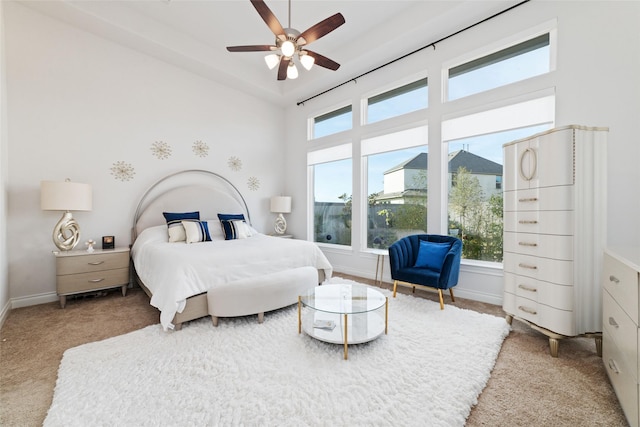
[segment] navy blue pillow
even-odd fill
[[[222,228],[225,236],[225,240],[231,240],[235,239],[235,230],[232,223],[233,220],[240,220],[244,221],[245,219],[244,214],[222,214],[218,213],[218,217],[221,223]]]
[[[417,258],[414,267],[428,268],[440,272],[445,258],[451,247],[451,243],[437,243],[426,241],[420,241],[420,244]]]

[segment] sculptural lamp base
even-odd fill
[[[72,216],[71,212],[66,211],[56,225],[53,231],[53,242],[61,251],[68,251],[73,249],[78,243],[80,235],[80,229],[78,224]]]
[[[285,219],[282,213],[280,213],[276,219],[274,229],[277,234],[281,235],[285,233],[286,231],[287,224]]]

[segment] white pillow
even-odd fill
[[[211,238],[209,233],[209,229],[207,221],[181,221],[185,231],[185,239],[187,244],[200,242],[211,241]]]
[[[235,228],[236,234],[236,238],[239,239],[244,239],[248,238],[252,236],[252,233],[250,228],[248,224],[243,220],[232,220],[233,224]]]

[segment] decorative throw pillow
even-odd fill
[[[426,241],[420,241],[420,244],[416,261],[414,267],[420,267],[427,268],[440,272],[445,258],[451,247],[451,243],[437,243]]]
[[[201,242],[211,241],[208,225],[207,221],[193,221],[190,220],[186,221],[182,221],[186,236],[186,244]]]
[[[222,228],[224,232],[225,236],[225,240],[245,239],[252,236],[250,228],[244,220],[221,220]]]
[[[168,226],[169,242],[180,242],[186,240],[186,236],[184,227],[182,224],[182,220],[187,220],[198,221],[200,218],[200,214],[198,210],[193,212],[174,213],[170,212],[163,212],[163,216],[164,216]]]
[[[235,231],[231,229],[231,221],[235,220],[239,220],[244,221],[245,219],[243,214],[222,214],[218,213],[218,217],[220,221],[223,232],[226,240],[231,240],[237,238],[231,236],[235,235]]]

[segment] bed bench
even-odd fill
[[[211,316],[213,325],[217,326],[220,317],[232,317],[258,314],[258,323],[263,322],[265,312],[282,308],[298,302],[298,296],[318,285],[318,271],[315,267],[306,266],[265,275],[255,278],[249,278],[229,283],[212,289],[207,292],[208,312]]]

